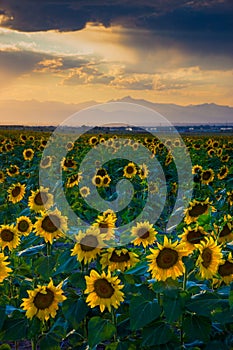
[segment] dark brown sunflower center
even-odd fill
[[[124,253],[122,251],[119,256],[115,251],[113,251],[109,260],[112,262],[126,262],[130,260],[130,257],[128,252]]]
[[[150,234],[148,230],[146,231],[145,232],[145,228],[140,228],[137,232],[138,237],[143,238],[141,239],[145,239],[148,238]]]
[[[39,206],[41,206],[47,202],[48,200],[48,196],[46,192],[41,192],[41,191],[37,193],[34,198],[34,203]]]
[[[21,190],[20,186],[16,186],[12,191],[11,193],[13,197],[16,197],[20,194]]]
[[[91,235],[88,235],[81,239],[80,244],[82,250],[86,252],[94,250],[97,246],[98,245],[98,241],[96,237],[96,236],[89,234]]]
[[[159,253],[156,259],[157,264],[159,268],[164,269],[168,269],[174,266],[177,262],[179,258],[178,252],[170,248],[163,248]]]
[[[207,204],[203,204],[197,203],[199,204],[196,204],[192,207],[193,208],[189,210],[189,215],[192,217],[196,217],[205,213],[208,208],[208,205]]]
[[[201,234],[201,232],[197,230],[198,231],[191,230],[193,231],[189,231],[187,235],[187,240],[189,243],[196,244],[200,243],[200,242],[203,238],[204,236],[202,232]]]
[[[218,271],[219,274],[224,277],[224,276],[228,276],[232,274],[233,274],[233,263],[228,261],[224,261],[226,262],[224,264],[219,266]]]
[[[74,166],[74,162],[70,159],[66,160],[65,159],[64,166],[69,167],[73,167]]]
[[[103,167],[101,170],[100,168],[97,172],[97,175],[101,176],[105,176],[107,172],[106,171]]]
[[[6,242],[10,242],[12,241],[14,237],[14,234],[11,230],[7,229],[3,229],[1,232],[1,239]]]
[[[79,181],[79,175],[75,175],[71,177],[70,176],[69,181],[71,184],[77,181],[78,179]]]
[[[212,253],[210,249],[209,248],[205,248],[202,253],[202,260],[203,258],[202,265],[206,268],[208,268],[212,260]]]
[[[3,173],[0,173],[0,179],[3,179],[4,177]]]
[[[204,172],[203,172],[202,176],[203,180],[209,180],[210,179],[212,174],[211,173],[210,171],[206,171]]]
[[[99,176],[95,178],[95,182],[98,186],[101,182],[101,178]]]
[[[111,298],[111,297],[114,293],[114,289],[111,284],[110,282],[109,282],[104,278],[100,279],[99,279],[94,282],[94,289],[99,298],[105,298]]]
[[[223,228],[220,233],[219,236],[219,237],[223,237],[228,235],[232,232],[231,231],[226,223],[223,227]]]
[[[25,220],[21,220],[18,224],[17,229],[18,227],[18,230],[22,232],[26,232],[27,231],[29,227],[29,223]]]
[[[28,156],[28,158],[32,156],[32,152],[30,151],[26,151],[25,154],[27,158]]]
[[[60,218],[55,215],[50,215],[45,217],[42,222],[42,230],[43,228],[46,232],[53,233],[59,229],[61,223]]]
[[[33,301],[34,304],[37,309],[43,310],[50,307],[52,304],[54,300],[54,293],[50,289],[46,288],[46,294],[44,294],[40,292],[37,293]]]
[[[105,185],[108,184],[110,179],[108,177],[104,177],[106,178],[103,178],[103,182]]]
[[[42,166],[45,166],[49,164],[50,160],[50,158],[48,157],[47,157],[43,158],[43,160],[41,162]]]
[[[9,171],[11,174],[15,174],[16,173],[18,169],[15,167],[13,167],[9,169]]]
[[[130,174],[134,173],[134,167],[132,166],[127,166],[126,171],[129,175]]]

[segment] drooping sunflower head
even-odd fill
[[[170,278],[175,279],[180,276],[184,274],[185,268],[184,264],[182,261],[182,257],[187,256],[190,252],[185,243],[173,242],[164,235],[164,240],[163,244],[157,243],[157,248],[155,249],[150,248],[151,254],[146,257],[150,262],[148,271],[151,271],[152,278],[154,278],[159,281],[161,280],[164,281]]]
[[[211,169],[206,169],[208,170],[203,170],[200,176],[201,176],[201,183],[203,184],[207,184],[207,185],[213,181],[214,179],[214,171]]]
[[[101,250],[105,245],[104,241],[105,237],[105,235],[100,233],[100,230],[96,227],[90,227],[90,228],[85,231],[87,232],[84,232],[80,230],[78,234],[75,238],[77,242],[72,250],[71,256],[76,256],[78,261],[82,262],[83,260],[85,264],[89,263],[93,260],[100,254]]]
[[[209,202],[209,198],[205,199],[207,200],[202,201],[198,201],[194,199],[194,200],[189,203],[189,207],[184,211],[185,216],[184,220],[187,225],[191,224],[192,222],[196,222],[199,216],[203,214],[207,214],[209,210],[215,211],[214,207],[212,206],[210,200]]]
[[[204,229],[203,227],[199,226],[197,226],[193,228],[190,226],[186,228],[184,228],[184,232],[180,235],[181,241],[181,242],[185,242],[188,248],[192,250],[196,249],[196,244],[198,244],[202,241],[208,236],[208,234]]]
[[[11,165],[7,170],[7,174],[11,177],[13,177],[19,174],[19,167],[16,165]]]
[[[214,282],[215,285],[217,281],[218,286],[220,286],[222,283],[223,282],[227,285],[229,285],[233,280],[233,262],[232,253],[230,252],[227,259],[221,262],[218,268],[218,275],[220,276],[220,280],[214,280],[215,284]]]
[[[130,162],[124,167],[123,172],[124,177],[128,178],[132,178],[137,174],[137,170],[136,165],[132,162]]]
[[[108,240],[114,237],[114,231],[117,218],[116,214],[112,210],[108,210],[104,212],[102,213],[104,214],[98,216],[92,226],[97,227],[99,228],[101,233],[106,235],[106,240]]]
[[[120,303],[124,301],[124,294],[121,290],[124,286],[122,285],[120,280],[117,276],[113,277],[109,270],[107,274],[103,271],[100,275],[96,270],[90,270],[90,276],[85,276],[87,288],[83,293],[88,294],[86,301],[88,305],[92,308],[99,306],[102,313],[106,307],[110,313],[112,307],[117,309],[120,305]]]
[[[72,174],[72,175],[68,177],[66,184],[67,189],[68,188],[71,188],[75,186],[76,185],[78,185],[82,178],[82,176],[81,172],[80,172],[76,174]]]
[[[30,147],[29,149],[25,149],[23,152],[23,156],[25,160],[29,160],[29,161],[33,159],[34,153],[34,152]]]
[[[53,196],[50,192],[49,194],[49,188],[44,188],[42,185],[40,188],[35,191],[31,191],[31,195],[29,196],[28,203],[29,209],[36,212],[43,211],[46,209],[50,209],[53,204]]]
[[[146,164],[142,163],[144,164],[140,165],[139,166],[138,174],[141,179],[142,180],[146,179],[148,177],[149,171],[149,170]]]
[[[233,241],[233,220],[232,216],[228,214],[229,215],[225,215],[222,224],[219,226],[215,224],[216,225],[214,225],[217,232],[217,241],[220,243],[229,243]]]
[[[60,210],[56,209],[52,211],[49,211],[46,213],[41,212],[42,216],[41,217],[37,217],[37,220],[34,225],[34,230],[36,234],[36,235],[40,236],[44,238],[45,242],[49,242],[51,244],[53,243],[53,239],[58,238],[65,235],[63,234],[68,230],[67,222],[68,220],[66,216],[62,216]]]
[[[77,165],[76,161],[72,158],[63,158],[63,160],[61,162],[62,169],[65,171],[67,171],[71,169],[76,169]]]
[[[21,216],[17,218],[16,225],[16,229],[19,235],[23,235],[25,236],[29,235],[33,228],[33,225],[30,219],[26,216]]]
[[[133,243],[136,247],[137,246],[142,244],[144,248],[152,244],[156,241],[156,237],[157,231],[152,227],[154,226],[147,221],[143,221],[145,222],[138,222],[135,227],[134,225],[131,230],[131,234],[133,241]]]
[[[229,172],[229,170],[227,166],[225,165],[221,167],[217,175],[218,179],[222,180],[222,179],[226,178]]]
[[[22,298],[23,302],[21,306],[26,312],[26,317],[31,319],[35,316],[39,318],[42,321],[47,321],[50,317],[55,318],[56,314],[59,307],[59,303],[63,302],[67,298],[63,295],[63,291],[61,285],[55,286],[54,287],[52,279],[47,286],[43,285],[43,286],[39,285],[33,290],[27,290],[28,298]]]
[[[102,268],[107,268],[111,271],[117,270],[118,269],[122,271],[124,271],[129,268],[133,266],[139,261],[138,256],[138,255],[131,251],[125,248],[120,249],[114,248],[109,248],[106,252],[101,255],[101,257],[100,262],[102,266]]]
[[[210,279],[217,273],[219,264],[222,263],[222,255],[221,248],[213,238],[214,237],[208,237],[210,238],[206,239],[196,246],[199,251],[199,256],[196,262],[196,264],[199,269],[199,274],[202,279]]]
[[[13,224],[11,225],[1,225],[0,228],[0,245],[2,248],[3,250],[6,246],[11,251],[17,247],[20,243],[19,235],[18,234],[16,229]]]
[[[15,204],[16,203],[20,202],[23,198],[25,194],[26,190],[26,185],[24,184],[20,184],[19,182],[15,184],[14,184],[9,187],[7,191],[8,193],[8,197],[9,201],[10,201]]]

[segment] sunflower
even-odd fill
[[[103,168],[99,168],[96,173],[97,176],[103,177],[103,176],[107,175],[107,173],[106,169]]]
[[[103,214],[98,216],[96,220],[93,224],[92,226],[97,227],[99,228],[101,233],[106,234],[106,235],[105,239],[109,240],[109,239],[113,238],[114,234],[115,225],[117,218],[115,213],[111,210],[106,210],[108,211],[103,212]]]
[[[76,169],[77,165],[76,161],[74,159],[70,158],[63,158],[61,162],[62,169],[65,171],[67,171],[71,169]]]
[[[224,162],[228,162],[230,158],[230,156],[226,154],[227,155],[223,155],[221,158],[221,161]]]
[[[43,286],[39,285],[33,290],[27,290],[28,298],[22,298],[23,302],[20,306],[26,311],[26,317],[31,319],[35,316],[42,321],[47,321],[50,317],[55,318],[58,308],[58,304],[67,299],[63,294],[62,286],[61,282],[58,286],[53,286],[52,278],[47,286],[43,285]]]
[[[66,148],[69,152],[70,151],[74,148],[74,143],[72,141],[69,141],[68,143],[67,141]]]
[[[204,184],[208,185],[210,183],[214,180],[214,171],[210,168],[211,169],[204,170],[201,172],[200,179],[202,184]]]
[[[111,179],[109,175],[108,174],[102,177],[102,186],[104,187],[108,187],[111,181]]]
[[[215,150],[212,148],[210,148],[210,150],[209,148],[207,152],[210,157],[213,157],[215,154]]]
[[[88,305],[92,308],[99,306],[102,313],[106,307],[110,313],[112,305],[116,309],[119,307],[120,303],[124,301],[124,293],[120,290],[125,286],[119,283],[121,283],[120,279],[116,275],[115,277],[111,276],[110,270],[107,274],[103,271],[100,275],[96,270],[90,270],[90,276],[85,276],[87,287],[84,293],[88,295],[86,301]]]
[[[7,169],[7,173],[10,177],[14,177],[14,176],[19,174],[19,167],[16,165],[12,165]]]
[[[56,238],[63,236],[65,232],[66,232],[68,228],[67,225],[67,217],[61,215],[61,212],[57,209],[53,210],[46,213],[42,213],[42,217],[37,217],[37,221],[34,225],[34,230],[36,234],[37,235],[43,237],[46,243],[48,242],[51,244],[53,243],[53,239]]]
[[[215,209],[212,205],[211,207],[211,201],[210,203],[208,198],[204,201],[198,201],[194,199],[194,200],[189,203],[189,207],[184,211],[185,216],[184,220],[187,225],[191,224],[192,222],[196,222],[199,216],[203,214],[207,214],[209,210],[215,211]]]
[[[149,170],[146,164],[142,163],[144,164],[140,165],[139,166],[138,174],[141,179],[141,180],[146,179],[149,173]]]
[[[86,197],[90,194],[90,188],[86,186],[84,186],[80,188],[80,192],[81,196],[85,198]]]
[[[172,162],[173,158],[172,154],[169,152],[166,157],[165,164],[165,166],[167,166]]]
[[[216,281],[216,282],[218,281],[218,285],[221,285],[221,282],[223,282],[227,285],[231,283],[233,280],[233,262],[232,253],[230,252],[227,259],[225,260],[221,263],[220,264],[217,271],[221,278],[222,279]],[[215,280],[214,281],[215,283]]]
[[[150,262],[148,271],[151,271],[152,278],[156,279],[158,281],[164,281],[169,278],[175,279],[180,276],[184,274],[185,270],[184,262],[183,264],[182,259],[183,256],[187,256],[190,252],[185,243],[180,243],[177,241],[173,243],[165,235],[163,244],[156,243],[158,248],[154,249],[150,248],[151,254],[146,257]]]
[[[93,260],[96,259],[97,255],[99,255],[101,251],[101,249],[104,245],[103,241],[105,237],[105,235],[100,233],[100,230],[96,227],[90,227],[90,228],[85,231],[87,232],[84,232],[80,231],[78,235],[75,238],[77,242],[72,250],[71,256],[75,256],[76,254],[78,262],[84,261],[85,264],[89,263]]]
[[[43,157],[40,163],[40,167],[44,169],[49,168],[51,166],[52,162],[52,157],[50,156],[47,156]]]
[[[102,187],[102,177],[98,175],[95,175],[92,179],[92,183],[97,187]]]
[[[20,243],[20,239],[16,229],[13,224],[11,225],[1,225],[0,228],[0,245],[2,248],[3,249],[6,247],[8,247],[11,252],[14,248],[16,248]]]
[[[26,142],[27,138],[27,136],[23,134],[20,135],[20,139],[24,144]]]
[[[98,138],[96,136],[92,136],[88,141],[89,145],[94,146],[98,144]]]
[[[154,182],[150,182],[148,185],[148,190],[151,194],[156,193],[160,192],[159,191],[158,184]]]
[[[189,226],[190,227],[184,228],[184,232],[180,235],[181,241],[181,243],[185,242],[187,246],[190,250],[192,250],[196,249],[196,244],[198,244],[206,238],[208,234],[204,229],[203,227],[199,226],[193,228]]]
[[[29,149],[25,149],[23,152],[23,156],[25,160],[29,160],[30,161],[32,160],[34,155],[34,151],[30,148]]]
[[[129,162],[124,168],[123,171],[123,175],[127,178],[133,178],[137,173],[137,169],[134,163],[133,162]]]
[[[70,176],[67,180],[66,185],[67,188],[71,188],[75,186],[76,185],[78,185],[82,178],[81,173],[82,172],[75,174],[74,174]]]
[[[131,230],[131,234],[133,238],[134,238],[133,243],[135,246],[139,246],[141,243],[145,249],[148,245],[149,245],[153,244],[156,240],[156,236],[157,232],[153,227],[154,226],[147,221],[143,221],[145,222],[140,222],[135,225],[137,226],[133,226]]]
[[[224,166],[220,168],[219,173],[217,175],[218,179],[221,180],[227,177],[227,176],[229,172],[229,171],[228,167],[224,165]]]
[[[14,184],[9,187],[7,191],[8,193],[8,197],[9,201],[10,201],[15,204],[16,203],[20,202],[23,198],[25,194],[26,189],[24,188],[26,187],[24,183],[23,185],[18,182],[19,183]]]
[[[200,174],[201,173],[203,169],[202,166],[198,165],[194,165],[192,168],[192,174],[196,175],[194,174]]]
[[[9,263],[7,260],[6,262],[7,258],[3,253],[0,253],[0,283],[4,281],[3,280],[7,277],[8,277],[9,273],[12,272],[12,269],[8,267]]]
[[[230,206],[232,206],[233,204],[233,190],[228,192],[227,193],[227,200]]]
[[[125,248],[120,249],[114,248],[109,248],[106,252],[101,255],[100,264],[101,262],[102,268],[108,267],[107,268],[111,271],[118,269],[122,271],[126,269],[128,269],[133,266],[139,261],[138,256],[136,253],[132,252]]]
[[[219,264],[223,262],[221,248],[213,238],[214,237],[210,237],[204,241],[200,242],[200,244],[197,244],[196,247],[198,249],[200,253],[196,262],[197,267],[198,265],[200,277],[203,279],[209,279],[213,277],[217,272],[218,270]]]
[[[25,236],[29,235],[33,228],[33,225],[31,221],[28,217],[24,216],[21,216],[17,218],[16,225],[16,230],[17,230],[19,235],[23,235]]]
[[[228,243],[233,241],[233,220],[232,216],[228,214],[229,215],[224,215],[223,223],[224,224],[219,227],[215,224],[214,225],[216,229],[217,233],[217,239],[219,243]]]
[[[0,183],[4,183],[5,179],[5,175],[3,171],[0,171]]]
[[[40,188],[35,191],[31,191],[31,194],[28,199],[28,205],[30,209],[31,210],[36,212],[43,211],[46,209],[44,208],[49,209],[53,204],[53,196],[50,192],[49,194],[49,188],[44,188],[42,185]]]

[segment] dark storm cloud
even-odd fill
[[[148,0],[143,1],[139,0],[117,0],[113,1],[105,0],[89,0],[85,1],[69,0],[49,0],[33,1],[23,0],[19,1],[11,0],[0,0],[0,12],[8,16],[9,20],[5,20],[4,26],[22,31],[39,31],[55,29],[61,31],[69,31],[80,30],[84,28],[87,22],[93,22],[100,23],[107,27],[113,24],[120,24],[124,27],[142,29],[146,29],[166,45],[175,45],[191,52],[214,53],[228,55],[232,55],[233,29],[233,2],[229,0]],[[141,39],[136,36],[130,40],[127,45],[135,47],[144,43],[136,42]],[[148,44],[145,40],[144,45]]]

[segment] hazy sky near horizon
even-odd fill
[[[56,101],[70,104],[93,100],[100,102],[121,98],[128,95],[138,99],[144,99],[159,103],[174,103],[182,105],[210,103],[233,106],[232,92],[233,84],[233,2],[229,0],[147,0],[143,1],[135,0],[89,0],[85,1],[69,0],[17,1],[11,0],[0,0],[0,74],[1,84],[0,99],[1,121],[4,117],[5,100],[20,101],[30,100],[47,101]]]

